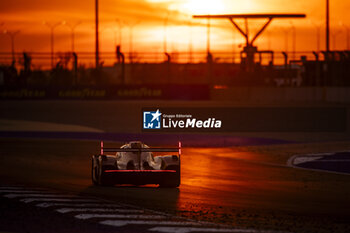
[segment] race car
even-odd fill
[[[94,185],[99,185],[108,186],[118,184],[132,184],[136,185],[155,184],[159,184],[160,187],[178,187],[180,184],[180,167],[181,141],[177,148],[151,148],[145,144],[139,141],[132,141],[123,145],[119,148],[104,148],[102,140],[101,143],[101,151],[99,155],[92,155],[92,181]],[[159,155],[155,156],[154,153],[160,153],[164,152],[176,152],[176,154],[164,155]],[[114,154],[104,154],[107,152],[117,152]]]

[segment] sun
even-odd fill
[[[162,4],[167,4],[169,10],[173,10],[178,11],[192,15],[197,14],[222,14],[226,10],[227,0],[146,0],[151,3]],[[243,0],[246,1],[250,1],[248,0]]]
[[[223,13],[223,12],[225,8],[223,2],[220,0],[187,0],[187,1],[183,3],[181,8],[191,14],[218,14]]]

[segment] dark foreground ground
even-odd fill
[[[350,150],[350,142],[307,143],[261,146],[252,146],[225,148],[184,148],[182,159],[182,185],[177,189],[162,189],[155,186],[134,187],[130,186],[96,187],[91,185],[90,176],[90,155],[98,152],[100,142],[94,141],[39,139],[0,139],[0,175],[1,185],[19,185],[41,187],[57,191],[92,197],[96,197],[116,203],[130,204],[142,208],[146,208],[192,219],[228,225],[241,228],[294,232],[350,232],[350,200],[349,175],[336,174],[298,169],[287,166],[288,159],[296,154]],[[33,205],[26,205],[13,199],[0,198],[0,230],[16,232],[39,232],[39,228],[44,232],[120,232],[123,228],[118,230],[105,226],[98,226],[92,221],[85,221],[83,226],[78,220],[60,215],[51,210],[39,210]],[[55,223],[67,230],[60,231],[54,228]],[[28,223],[21,225],[14,225],[13,221],[23,221]],[[126,232],[138,232],[136,228],[129,227]]]
[[[90,178],[90,155],[99,152],[99,141],[94,140],[111,135],[117,137],[109,139],[120,141],[119,145],[141,134],[140,115],[142,107],[214,107],[255,106],[242,103],[232,103],[204,101],[190,102],[100,101],[1,101],[0,109],[0,232],[100,232],[165,232],[170,233],[213,232],[213,227],[208,230],[189,228],[179,220],[175,228],[171,228],[172,222],[157,221],[154,215],[170,214],[170,218],[181,216],[190,219],[228,225],[235,230],[220,232],[249,232],[254,233],[264,230],[291,232],[350,232],[350,176],[348,175],[309,170],[324,166],[329,169],[331,163],[345,161],[341,168],[348,169],[348,156],[339,158],[331,157],[324,157],[311,161],[300,163],[300,157],[291,165],[290,158],[295,155],[350,150],[349,126],[345,132],[234,132],[220,135],[202,134],[198,136],[182,135],[183,145],[181,184],[179,189],[162,189],[155,186],[134,187],[130,186],[100,187],[92,186]],[[39,209],[38,204],[42,204],[42,199],[29,203],[23,203],[20,197],[9,198],[4,196],[15,192],[4,188],[20,185],[27,189],[34,187],[46,188],[50,192],[68,193],[79,198],[96,198],[112,204],[132,205],[136,209],[146,208],[156,212],[145,213],[141,218],[153,218],[154,225],[138,225],[134,223],[121,227],[99,224],[102,219],[97,218],[82,220],[74,217],[78,212],[63,214],[57,212],[57,206]],[[149,146],[157,146],[157,142],[162,138],[162,146],[174,146],[174,135],[158,136]],[[309,106],[300,102],[289,106]],[[78,205],[74,203],[66,203],[66,207]],[[215,231],[223,227],[215,224]],[[331,104],[320,104],[326,107]],[[91,134],[95,137],[84,137]],[[348,127],[350,120],[348,113]]]

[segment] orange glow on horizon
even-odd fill
[[[100,46],[102,52],[115,52],[115,44],[122,44],[122,52],[129,52],[130,46],[134,52],[164,52],[165,39],[168,52],[188,52],[191,46],[193,52],[206,52],[206,20],[192,19],[192,14],[222,14],[245,13],[303,13],[307,14],[307,19],[285,20],[274,20],[268,28],[255,43],[261,49],[286,50],[292,51],[292,28],[296,27],[296,35],[297,51],[309,51],[316,50],[317,30],[320,30],[320,49],[324,49],[324,4],[314,0],[307,1],[297,0],[292,2],[284,0],[181,0],[176,1],[170,0],[100,0]],[[27,51],[32,52],[50,52],[50,29],[41,23],[45,21],[55,23],[63,20],[71,24],[78,22],[83,22],[75,28],[75,47],[76,51],[94,52],[94,6],[93,1],[82,1],[54,0],[49,2],[42,0],[33,1],[21,0],[15,0],[10,2],[0,1],[0,31],[9,30],[15,31],[20,30],[15,39],[15,48],[17,52]],[[331,4],[331,49],[346,49],[349,43],[350,16],[347,12],[350,6],[350,2],[346,1],[334,0]],[[240,51],[244,43],[244,39],[233,27],[228,20],[211,20],[211,51]],[[71,47],[71,29],[65,25],[60,25],[54,30],[55,46],[55,51],[68,51]],[[10,52],[11,46],[10,36],[0,33],[0,52]],[[265,22],[250,20],[250,27],[252,34]],[[289,38],[287,46],[285,37]],[[244,22],[239,22],[242,26]]]

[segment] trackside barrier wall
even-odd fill
[[[125,85],[121,86],[110,86],[82,87],[61,87],[57,88],[49,87],[0,87],[0,99],[19,100],[23,99],[40,100],[52,99],[61,100],[83,99],[84,100],[152,100],[156,99],[163,100],[209,100],[210,96],[210,90],[208,85]]]
[[[281,87],[230,87],[225,89],[211,89],[211,100],[222,101],[229,101],[243,103],[249,102],[256,103],[272,103],[295,102],[324,103],[350,103],[350,87]]]

